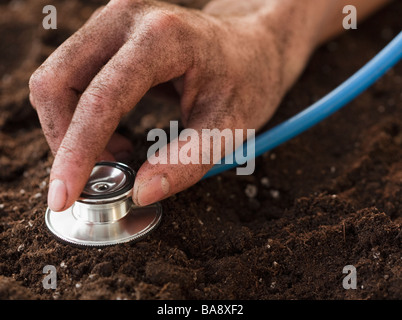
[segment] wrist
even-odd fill
[[[309,58],[320,42],[320,37],[323,27],[324,22],[332,6],[328,5],[329,1],[303,0],[272,0],[272,5],[262,8],[257,14],[257,23],[271,38],[271,42],[266,41],[266,45],[270,46],[274,45],[278,47],[283,71],[283,78],[284,86],[286,91],[291,87],[302,72]]]

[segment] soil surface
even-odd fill
[[[182,193],[162,202],[164,217],[158,229],[139,242],[103,248],[78,248],[58,242],[48,231],[44,222],[49,173],[53,159],[40,127],[35,111],[30,107],[27,84],[30,75],[52,51],[81,26],[95,9],[106,1],[52,1],[58,8],[58,30],[42,29],[42,9],[49,1],[33,0],[0,0],[0,293],[1,299],[402,299],[402,94],[402,64],[398,65],[366,92],[345,108],[307,132],[257,159],[255,173],[251,176],[236,176],[233,170],[203,181]],[[299,81],[289,93],[267,128],[271,127],[305,108],[331,90],[366,63],[401,30],[402,2],[397,1],[359,25],[357,30],[349,31],[317,50]],[[169,120],[178,120],[178,101],[150,93],[139,104],[135,111],[124,119],[119,130],[132,139],[137,151],[128,164],[137,170],[145,158],[149,144],[146,140],[146,131],[155,127],[167,128]],[[345,265],[354,265],[357,271],[357,290],[345,290],[342,285]],[[45,265],[54,265],[57,270],[57,289],[43,289],[43,269]],[[202,5],[205,1],[174,1],[182,5]]]

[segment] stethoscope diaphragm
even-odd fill
[[[45,215],[45,221],[48,228],[57,238],[68,243],[81,246],[107,246],[141,239],[158,226],[162,215],[162,206],[158,203],[144,207],[136,206],[132,201],[132,192],[135,176],[134,171],[125,164],[116,162],[99,162],[94,167],[80,198],[68,209],[62,212],[54,212],[48,208]]]

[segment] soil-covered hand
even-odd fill
[[[51,172],[48,205],[55,211],[66,210],[79,197],[95,163],[100,160],[114,160],[121,153],[133,151],[130,142],[115,132],[121,118],[132,109],[151,87],[172,80],[181,97],[181,113],[184,126],[200,131],[204,129],[258,129],[271,117],[283,95],[301,71],[316,42],[314,30],[322,19],[307,19],[308,15],[327,6],[320,1],[306,0],[303,7],[293,0],[279,1],[238,1],[215,0],[204,11],[188,9],[155,1],[135,0],[111,0],[107,6],[97,11],[86,24],[56,50],[33,75],[30,80],[31,102],[36,109],[45,135],[55,158]],[[147,161],[142,166],[136,176],[133,198],[138,205],[147,205],[183,190],[200,180],[213,164],[151,164]],[[303,29],[301,34],[294,32]]]
[[[77,32],[55,51],[33,75],[30,82],[32,104],[37,110],[43,130],[55,158],[51,173],[51,180],[48,203],[55,212],[68,208],[79,196],[96,161],[101,160],[114,160],[117,153],[132,152],[131,143],[114,132],[121,118],[130,111],[151,87],[172,80],[181,96],[182,121],[185,126],[200,130],[204,128],[233,129],[258,128],[271,116],[282,92],[277,63],[266,64],[268,60],[278,61],[278,52],[274,46],[269,52],[260,44],[262,29],[250,19],[222,19],[203,12],[157,2],[116,0],[100,10]],[[137,174],[134,191],[134,201],[140,205],[145,205],[169,196],[194,184],[209,170],[212,164],[196,165],[167,164],[153,165],[146,161]],[[272,94],[266,95],[268,89]]]

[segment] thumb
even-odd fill
[[[230,129],[215,128],[211,130],[193,126],[193,128],[184,129],[179,136],[168,144],[158,149],[156,153],[148,156],[148,160],[142,165],[137,174],[134,186],[133,201],[138,205],[143,206],[148,205],[166,198],[188,188],[198,182],[212,167],[216,163],[225,155],[233,152],[238,144],[243,143],[243,135],[241,141],[235,141],[234,130]],[[159,139],[158,143],[164,139]]]
[[[183,141],[183,135],[175,139],[168,144],[160,148],[155,154],[151,155],[145,163],[140,168],[136,176],[133,194],[133,199],[136,204],[142,206],[148,205],[166,198],[189,187],[199,181],[210,168],[213,164],[203,164],[200,160],[199,147],[202,143],[198,136],[198,132],[194,130],[192,135],[187,137],[189,141]],[[188,163],[189,157],[194,161]],[[182,159],[185,154],[186,160]]]

